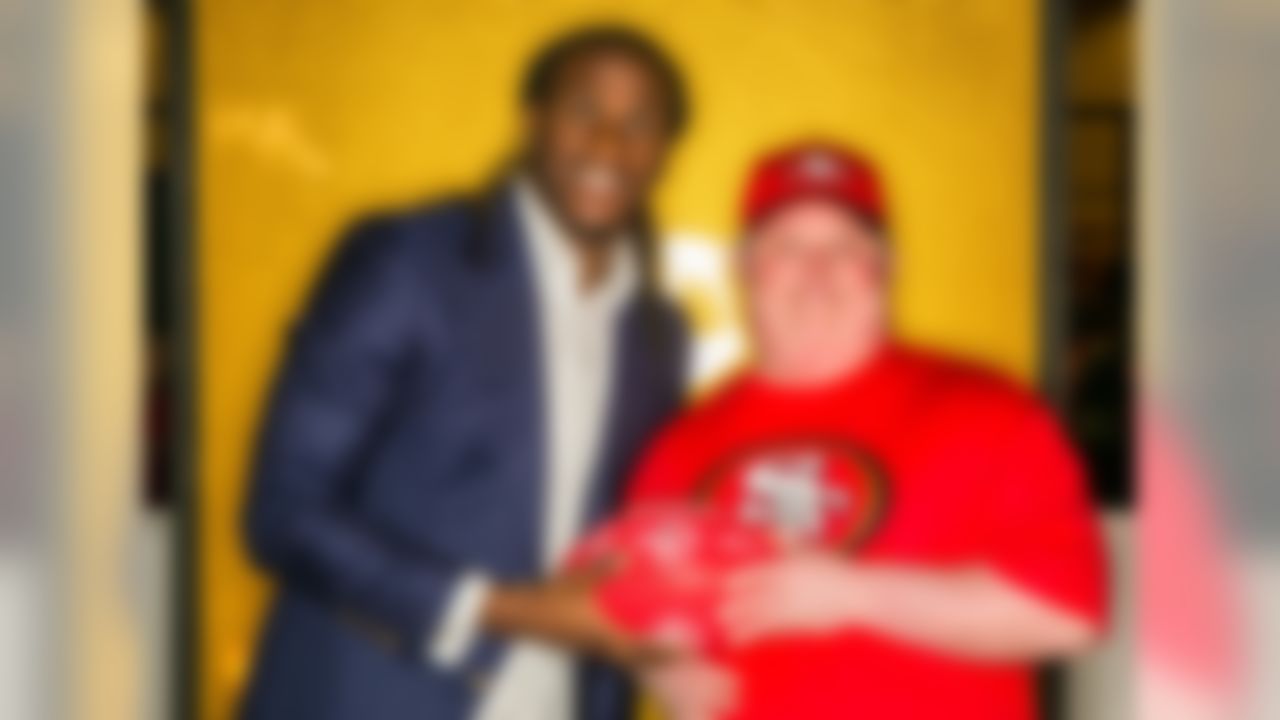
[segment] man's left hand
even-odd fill
[[[731,643],[741,645],[783,635],[831,633],[849,625],[855,620],[857,598],[860,593],[857,571],[849,559],[834,553],[814,550],[797,552],[782,558],[735,572],[727,580],[719,618]]]

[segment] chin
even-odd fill
[[[587,239],[608,239],[621,233],[627,226],[626,216],[618,213],[596,213],[574,213],[566,218],[566,224],[571,231]]]

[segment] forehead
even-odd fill
[[[790,202],[773,211],[755,227],[748,231],[748,238],[756,242],[778,239],[818,242],[845,241],[878,241],[881,234],[855,212],[837,201],[819,197]]]
[[[616,97],[630,98],[654,106],[661,106],[664,100],[663,85],[658,69],[649,61],[636,52],[624,48],[603,46],[581,49],[564,58],[554,69],[549,81],[551,94],[555,95],[566,91],[589,92]]]

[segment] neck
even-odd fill
[[[782,386],[801,388],[824,385],[848,376],[859,373],[872,363],[875,358],[887,345],[887,336],[882,332],[878,332],[840,349],[821,352],[786,352],[762,350],[757,363],[758,373],[772,383]]]
[[[600,286],[608,275],[613,261],[612,244],[616,240],[602,240],[586,241],[566,235],[573,248],[578,261],[579,275],[579,288],[585,291],[590,291]]]
[[[586,291],[593,290],[601,284],[609,274],[613,260],[614,243],[619,242],[620,233],[613,231],[591,232],[578,227],[566,219],[545,182],[537,172],[531,170],[527,172],[534,195],[558,230],[559,239],[568,244],[577,261],[579,289]]]

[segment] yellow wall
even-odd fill
[[[337,228],[369,205],[403,202],[476,182],[499,161],[514,128],[513,91],[521,63],[540,42],[572,20],[599,17],[600,8],[654,31],[688,64],[698,115],[658,200],[664,223],[714,245],[731,232],[733,201],[747,161],[759,148],[799,134],[818,133],[854,141],[880,159],[892,191],[900,256],[899,321],[905,333],[985,358],[1028,378],[1035,364],[1036,4],[1027,0],[641,0],[619,5],[565,0],[275,0],[196,1],[199,309],[201,649],[200,706],[205,718],[227,718],[245,678],[269,586],[247,564],[237,530],[248,456],[265,386],[278,358],[283,332]],[[697,306],[700,329],[709,333],[732,321],[722,290],[680,287],[687,302]]]

